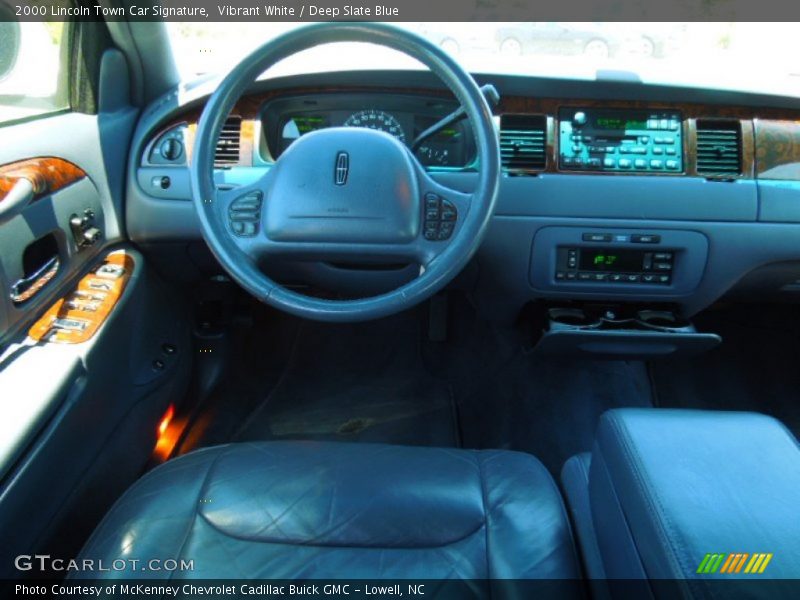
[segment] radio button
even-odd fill
[[[663,163],[661,160],[657,159],[652,159],[649,164],[651,169],[662,169],[663,167]]]
[[[608,275],[604,273],[594,273],[593,280],[599,282],[607,281],[608,277]]]
[[[605,148],[605,152],[608,154],[612,154],[616,153],[617,147],[613,146],[608,146]]]
[[[633,147],[630,149],[630,153],[635,154],[646,154],[647,152],[646,148],[638,146],[637,147]]]
[[[630,168],[631,166],[631,160],[629,159],[620,159],[618,163],[619,168]]]
[[[649,136],[641,136],[639,139],[640,143],[643,144],[648,144],[650,139]]]
[[[566,279],[569,280],[573,281],[576,279],[577,275],[575,272],[567,272],[566,275]]]
[[[653,267],[655,271],[671,271],[672,269],[672,265],[671,263],[663,262],[657,262],[655,263],[654,263]]]
[[[647,168],[647,164],[646,160],[642,159],[639,159],[635,160],[634,165],[636,169],[645,169]]]
[[[638,274],[625,274],[623,277],[623,281],[627,283],[638,283],[640,280],[640,275]]]
[[[653,259],[657,261],[671,261],[673,258],[673,253],[669,252],[660,252],[658,253],[654,253],[653,255]]]
[[[557,271],[559,272],[556,272],[555,277],[556,280],[562,280],[566,279],[566,273],[565,273],[561,271]]]
[[[646,284],[657,283],[657,280],[659,276],[652,274],[643,274],[641,278],[641,282]]]
[[[652,150],[652,154],[656,155],[660,155],[664,153],[664,149],[661,147],[654,147]]]
[[[669,170],[678,170],[679,168],[679,164],[677,161],[673,160],[667,160],[665,164],[666,164],[666,168]]]
[[[589,158],[588,161],[588,166],[591,168],[600,168],[601,164],[601,162],[599,158]]]
[[[658,283],[663,284],[670,284],[671,280],[669,275],[661,275],[659,276],[658,277]]]
[[[592,278],[592,273],[585,272],[582,272],[578,273],[577,278],[580,281],[590,281]]]
[[[606,168],[613,168],[616,166],[616,162],[614,159],[610,158],[605,158],[603,161],[603,166]]]
[[[667,155],[675,155],[676,153],[676,149],[671,147],[665,149]]]
[[[623,275],[619,273],[613,273],[609,275],[609,281],[612,282],[622,282],[623,280]]]

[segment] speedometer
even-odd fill
[[[350,127],[361,127],[383,131],[392,135],[405,144],[405,133],[397,119],[390,114],[383,111],[375,110],[364,110],[353,114],[346,119],[343,126]]]

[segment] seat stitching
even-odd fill
[[[457,544],[476,534],[485,526],[485,522],[479,524],[477,528],[461,537],[446,542],[441,544],[426,546],[417,545],[411,546],[398,545],[394,546],[370,545],[342,544],[337,544],[313,543],[300,540],[262,540],[250,538],[234,534],[224,530],[212,522],[202,513],[196,514],[202,519],[213,529],[222,535],[238,540],[256,543],[312,547],[325,548],[381,549],[384,550],[408,550],[421,549],[423,550],[445,548],[449,546]]]

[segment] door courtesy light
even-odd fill
[[[164,436],[174,415],[175,411],[174,405],[170,405],[161,420],[158,427],[158,435],[159,439]]]
[[[153,455],[154,459],[159,462],[163,462],[170,458],[180,439],[187,422],[186,418],[178,419],[175,418],[175,409],[174,405],[170,405],[160,421],[157,430],[157,439]]]

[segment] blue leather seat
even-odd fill
[[[83,550],[82,556],[111,563],[114,559],[159,557],[194,560],[192,572],[142,572],[131,569],[101,573],[109,578],[412,578],[541,578],[556,579],[580,577],[576,553],[562,500],[553,479],[533,456],[509,451],[476,451],[361,444],[306,442],[261,442],[207,448],[173,460],[145,475],[116,503]]]

